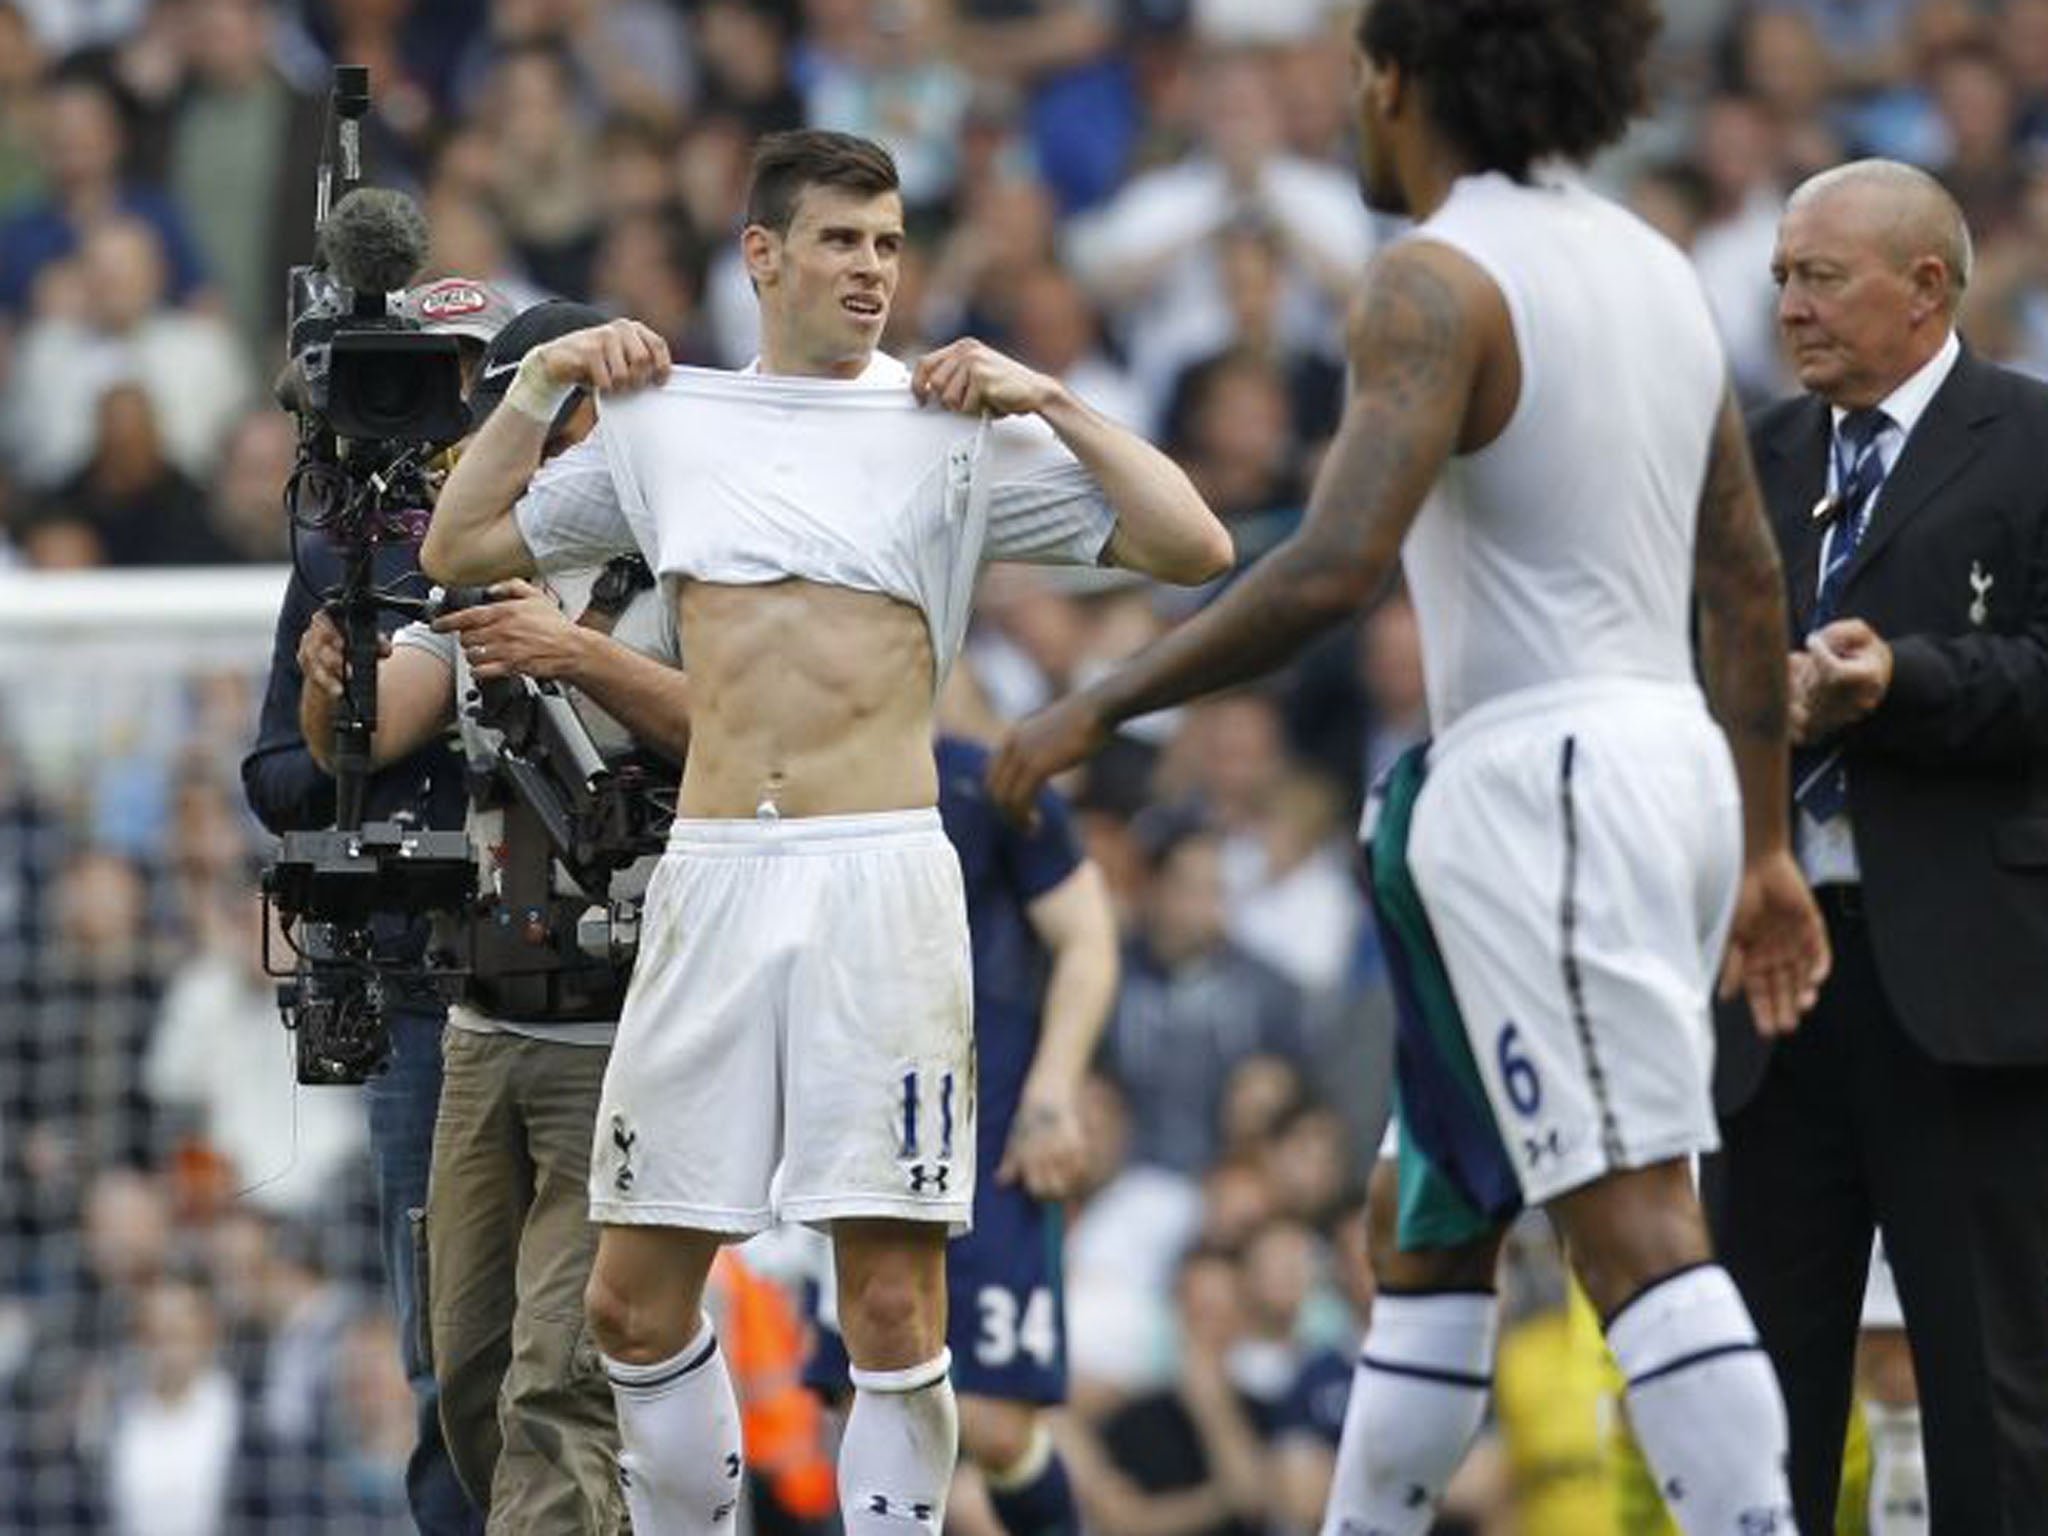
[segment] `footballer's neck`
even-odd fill
[[[866,348],[850,354],[843,352],[820,356],[764,327],[757,371],[764,375],[844,379],[858,379],[872,361],[873,348]]]

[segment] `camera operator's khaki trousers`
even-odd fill
[[[444,1070],[426,1215],[428,1312],[443,1431],[455,1468],[494,1536],[609,1536],[625,1526],[616,1470],[618,1438],[610,1388],[584,1322],[583,1293],[595,1252],[596,1230],[588,1220],[588,1181],[593,1125],[609,1049],[449,1027],[444,1038]]]

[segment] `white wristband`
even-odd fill
[[[548,379],[540,352],[537,348],[524,355],[502,403],[543,424],[551,424],[559,410],[576,388],[574,384],[555,384]]]

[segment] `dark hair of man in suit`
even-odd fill
[[[1644,59],[1661,19],[1654,0],[1371,0],[1357,22],[1357,42],[1377,65],[1397,65],[1402,75],[1423,85],[1435,127],[1465,155],[1474,171],[1497,170],[1524,181],[1533,163],[1558,155],[1578,162],[1618,138],[1646,101]]]

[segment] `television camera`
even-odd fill
[[[396,988],[472,998],[507,1015],[615,1007],[637,934],[638,902],[611,900],[610,875],[660,846],[661,813],[645,769],[606,763],[566,700],[549,684],[516,678],[484,684],[481,710],[504,742],[492,763],[471,763],[471,802],[503,805],[524,852],[480,892],[476,859],[467,834],[392,820],[364,823],[364,800],[376,723],[381,611],[423,620],[489,596],[473,589],[433,599],[378,586],[374,573],[378,545],[419,539],[434,494],[430,464],[470,429],[455,338],[428,334],[394,311],[393,301],[427,259],[426,221],[404,195],[362,185],[361,124],[371,102],[365,68],[337,67],[316,186],[317,260],[289,274],[288,361],[276,395],[298,420],[299,452],[284,495],[295,564],[305,580],[300,537],[322,535],[340,560],[341,580],[318,592],[344,634],[344,688],[334,716],[335,826],[288,832],[261,882],[289,955],[275,964],[266,920],[265,965],[279,979],[279,1008],[296,1041],[297,1078],[307,1084],[358,1084],[379,1071],[390,1053],[386,1013]],[[387,925],[433,916],[434,940],[418,960],[395,960]],[[557,863],[582,896],[552,895]],[[343,194],[331,208],[337,146]]]

